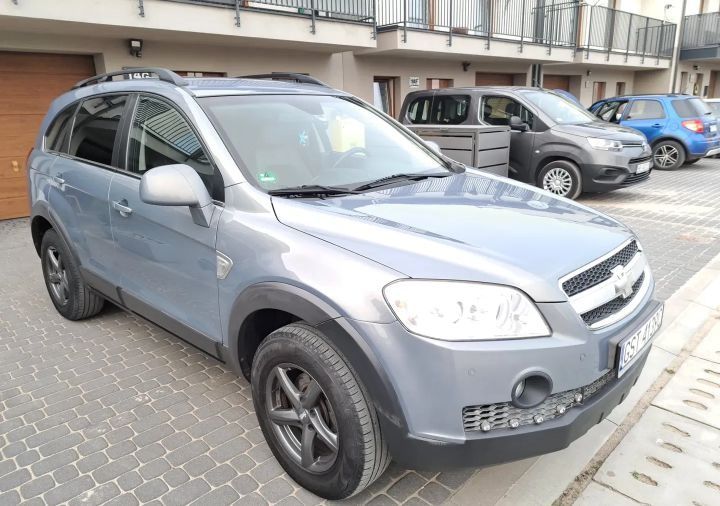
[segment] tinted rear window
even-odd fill
[[[126,99],[126,96],[102,96],[84,100],[76,115],[70,142],[69,154],[90,161],[107,165],[111,165],[114,145]]]
[[[432,101],[432,95],[425,95],[427,96],[422,96],[412,101],[407,110],[407,116],[410,121],[415,124],[426,124],[430,122],[430,112]]]
[[[77,107],[77,102],[65,109],[57,115],[46,132],[45,147],[48,151],[65,152],[67,148],[66,142],[69,137],[70,130],[74,113]]]
[[[672,106],[679,117],[684,118],[700,117],[711,112],[705,103],[700,98],[690,98],[688,99],[672,100]]]
[[[467,118],[470,101],[470,97],[466,95],[437,95],[434,100],[432,110],[432,122],[438,124],[447,124],[454,125],[463,123]]]

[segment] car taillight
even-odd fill
[[[686,120],[681,122],[682,126],[694,132],[699,133],[704,133],[704,125],[702,121],[695,119],[691,120]]]

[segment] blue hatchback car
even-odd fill
[[[652,147],[655,168],[669,170],[675,169],[685,164],[691,164],[704,157],[720,154],[720,136],[718,132],[718,120],[704,101],[694,96],[671,94],[622,96],[600,100],[593,104],[589,110],[601,119],[639,130],[645,135]]]

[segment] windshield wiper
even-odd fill
[[[300,185],[302,186],[289,187],[270,190],[267,193],[273,196],[318,196],[327,196],[348,194],[361,193],[352,189],[341,187],[318,185]]]
[[[406,181],[418,181],[430,178],[441,178],[450,176],[456,174],[453,172],[440,172],[438,173],[400,173],[384,177],[353,187],[352,190],[356,192],[360,192],[399,182]]]

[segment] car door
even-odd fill
[[[511,130],[509,161],[509,176],[524,182],[534,183],[532,175],[533,159],[533,148],[536,141],[537,132],[534,130],[535,118],[531,111],[518,101],[507,95],[483,95],[480,105],[480,118],[485,124],[509,126],[511,116],[517,116],[529,126],[527,131]]]
[[[49,196],[51,208],[78,258],[85,277],[92,277],[91,282],[99,282],[95,278],[112,283],[116,281],[110,261],[115,248],[111,232],[108,199],[110,184],[118,168],[118,154],[120,125],[127,106],[128,95],[111,94],[86,98],[76,106],[69,138],[57,144],[58,157],[49,171],[53,186]]]
[[[658,99],[632,99],[622,116],[621,125],[637,129],[644,134],[650,143],[661,134],[667,125],[668,120],[663,105]]]
[[[123,276],[120,291],[125,305],[212,354],[214,343],[222,340],[219,317],[216,238],[223,194],[222,178],[188,119],[172,104],[158,97],[141,95],[136,98],[135,113],[128,126],[125,173],[116,175],[110,186],[111,225],[116,246],[115,264]],[[189,206],[161,206],[144,203],[139,197],[139,188],[142,175],[153,168],[172,164],[185,164],[195,169],[216,202],[208,228],[193,222]]]

